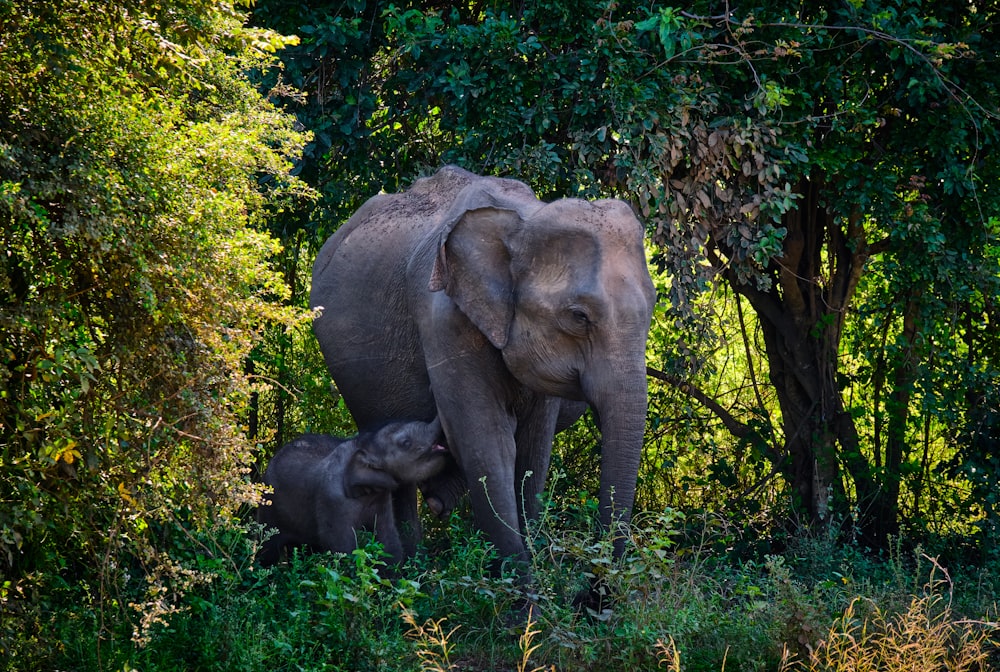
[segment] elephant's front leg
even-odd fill
[[[527,561],[527,555],[521,529],[515,477],[516,451],[514,439],[514,418],[507,414],[468,409],[460,410],[456,408],[451,422],[443,420],[465,477],[477,526],[486,533],[501,555]]]
[[[393,506],[388,492],[384,498],[379,501],[374,516],[374,529],[375,539],[381,543],[385,551],[391,558],[391,563],[386,573],[393,576],[398,566],[404,562],[407,557],[412,557],[413,553],[406,555],[399,530],[393,516]]]
[[[525,407],[519,412],[515,439],[517,455],[515,476],[518,501],[522,508],[522,523],[538,518],[540,505],[539,498],[544,489],[551,456],[553,439],[560,411],[560,399],[535,393],[531,393]]]
[[[330,499],[320,501],[317,511],[318,528],[316,532],[316,541],[319,549],[339,553],[351,553],[357,546],[356,530],[364,529],[364,523],[367,514],[364,509],[364,505],[356,500]]]
[[[501,555],[528,560],[521,531],[515,485],[516,451],[514,437],[516,423],[506,386],[497,386],[494,378],[466,368],[453,358],[437,371],[431,370],[438,411],[447,439],[449,448],[458,463],[467,485],[477,526],[486,533]]]
[[[519,511],[515,491],[516,450],[514,436],[517,424],[518,398],[524,390],[506,368],[502,355],[444,293],[435,293],[430,318],[420,327],[430,385],[449,448],[464,476],[477,526],[486,533],[501,555],[527,561],[528,556],[520,529]]]
[[[416,485],[411,483],[404,483],[391,493],[391,512],[398,526],[398,536],[404,557],[413,557],[416,553],[417,545],[421,537],[421,526],[417,506]]]

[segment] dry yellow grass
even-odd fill
[[[445,632],[444,624],[447,619],[429,619],[421,624],[416,622],[415,614],[410,609],[402,608],[402,620],[410,627],[406,635],[418,643],[417,654],[421,662],[421,672],[452,672],[460,667],[450,659],[454,646],[449,640],[458,627]],[[521,656],[515,672],[555,672],[555,666],[529,668],[531,655],[541,646],[532,642],[541,631],[537,627],[530,608],[523,632],[518,639]]]
[[[956,618],[950,603],[950,586],[946,581],[931,580],[920,595],[913,595],[904,611],[888,609],[868,598],[856,597],[820,640],[810,647],[808,657],[797,657],[786,648],[777,672],[985,672],[997,669],[995,658],[998,654],[1000,623]],[[422,624],[417,624],[413,612],[403,608],[403,619],[410,627],[407,635],[417,642],[422,672],[452,672],[463,667],[450,660],[454,647],[448,640],[458,628],[445,632],[445,619],[430,619]],[[556,666],[531,667],[530,658],[540,646],[535,640],[542,632],[530,611],[519,641],[520,658],[516,664],[516,672],[556,672]],[[655,642],[655,652],[660,668],[672,672],[683,672],[682,656],[674,640],[670,635]],[[725,672],[727,655],[721,663],[720,672]],[[935,571],[944,571],[935,563]]]
[[[939,592],[931,591],[924,595],[913,597],[906,611],[896,614],[888,613],[869,599],[855,598],[806,661],[786,661],[781,668],[782,672],[922,672],[945,670],[951,672],[977,672],[991,669],[990,658],[996,651],[996,634],[1000,628],[997,623],[954,619],[950,606]]]
[[[411,610],[404,607],[402,611],[403,622],[410,626],[406,635],[418,643],[417,654],[420,660],[422,672],[450,672],[456,668],[451,659],[451,654],[455,646],[448,640],[459,627],[455,627],[445,633],[444,624],[447,619],[429,619],[421,624],[417,623],[415,615]]]

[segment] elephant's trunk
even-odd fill
[[[631,516],[642,449],[647,409],[647,384],[644,356],[634,357],[607,360],[608,374],[590,376],[584,382],[587,398],[598,414],[603,441],[600,486],[600,513],[603,526],[614,531],[618,522],[629,522]],[[615,553],[620,556],[624,550],[624,539],[615,533]]]

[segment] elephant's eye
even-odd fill
[[[594,321],[589,307],[578,303],[573,303],[566,306],[559,316],[558,320],[562,329],[568,333],[577,337],[586,337],[594,326]]]

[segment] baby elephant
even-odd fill
[[[257,516],[259,522],[278,531],[263,544],[258,558],[267,567],[277,562],[284,547],[291,545],[308,545],[318,550],[350,553],[356,546],[355,530],[371,530],[397,564],[404,559],[403,549],[392,511],[392,492],[403,483],[417,483],[435,475],[445,466],[447,450],[439,444],[442,424],[436,419],[432,422],[393,422],[374,432],[363,432],[351,438],[312,434],[304,435],[282,447],[271,460],[264,475],[264,482],[274,489],[269,502],[259,506]]]

